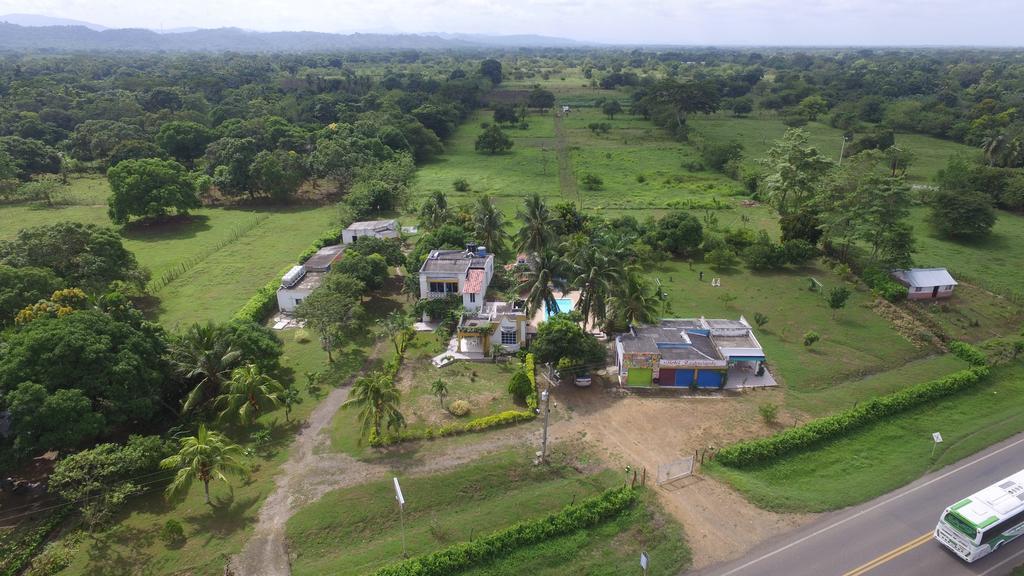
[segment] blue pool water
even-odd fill
[[[554,313],[563,313],[571,311],[573,306],[571,299],[566,298],[564,299],[556,299],[556,302],[558,310]],[[544,319],[546,322],[552,314],[545,307]]]

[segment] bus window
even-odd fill
[[[949,525],[953,527],[958,531],[965,535],[972,541],[977,537],[977,530],[971,525],[963,519],[954,513],[951,512],[946,514],[944,521]]]

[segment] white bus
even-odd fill
[[[965,561],[972,562],[988,554],[1024,533],[1024,471],[1021,471],[982,490],[945,509],[934,532],[935,538]]]

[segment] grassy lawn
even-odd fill
[[[711,115],[695,115],[688,120],[691,126],[710,140],[720,142],[735,140],[743,144],[745,157],[748,163],[763,157],[774,141],[782,137],[787,128],[777,115],[764,113],[744,118],[736,118],[730,113],[718,113]],[[960,154],[975,155],[979,153],[976,149],[959,143],[922,135],[901,133],[896,135],[895,145],[913,151],[916,157],[908,172],[908,179],[919,182],[931,182],[938,171],[945,166],[949,158]],[[812,122],[802,128],[809,134],[809,142],[818,148],[821,153],[836,160],[841,152],[843,131],[819,122]]]
[[[574,501],[593,496],[623,480],[618,472],[596,469],[588,456],[558,447],[550,467],[532,467],[528,452],[512,451],[486,457],[474,463],[447,473],[401,479],[407,501],[405,517],[408,552],[413,556],[432,552],[458,542],[485,535],[520,521],[544,516]],[[399,516],[390,479],[334,491],[294,515],[286,527],[293,559],[293,574],[367,574],[384,565],[401,559],[402,539]],[[674,573],[688,564],[689,556],[680,529],[648,499],[640,507],[614,521],[525,550],[494,566],[481,567],[471,574],[520,574],[535,570],[550,574],[563,573],[567,565],[601,566],[608,574],[622,573],[636,562],[639,551],[646,546],[654,557],[661,558],[663,573]]]
[[[445,144],[446,154],[420,167],[412,188],[412,205],[418,207],[431,192],[438,190],[447,193],[451,205],[472,203],[479,195],[490,194],[509,219],[513,217],[523,198],[532,193],[538,193],[553,200],[559,198],[558,163],[555,152],[553,120],[551,116],[531,115],[527,119],[530,126],[529,130],[507,129],[506,133],[516,143],[509,152],[492,155],[476,152],[474,146],[482,122],[492,122],[492,111],[480,109],[456,129],[454,134]],[[456,192],[452,184],[458,178],[466,179],[472,189],[467,192]]]
[[[862,378],[845,381],[824,389],[805,392],[790,391],[786,398],[787,405],[800,410],[813,417],[822,416],[839,409],[850,408],[857,403],[904,388],[911,384],[934,380],[968,367],[966,363],[955,356],[946,354],[931,356],[912,361],[902,366]]]
[[[293,331],[280,332],[284,345],[282,381],[293,379],[304,401],[294,408],[289,423],[281,409],[261,417],[259,424],[272,430],[272,440],[266,447],[256,448],[248,436],[256,428],[229,430],[231,439],[254,451],[247,460],[251,471],[247,479],[233,479],[231,486],[216,482],[210,485],[215,505],[209,507],[204,504],[201,482],[194,485],[182,502],[167,503],[162,494],[163,483],[158,482],[147,486],[149,492],[131,501],[126,511],[116,517],[108,530],[87,534],[79,545],[67,573],[80,574],[221,574],[227,557],[240,551],[249,535],[263,501],[273,489],[278,468],[288,457],[288,447],[294,434],[321,397],[360,366],[365,358],[368,342],[352,344],[338,352],[335,364],[328,369],[325,355],[316,342],[297,343]],[[168,548],[158,537],[161,527],[171,518],[183,523],[187,540],[182,548]],[[308,371],[320,371],[325,374],[324,383],[319,391],[306,388],[304,374]]]
[[[740,184],[716,172],[701,170],[692,172],[683,167],[692,162],[700,162],[699,152],[690,145],[669,140],[661,130],[642,118],[621,114],[610,120],[597,108],[578,108],[564,118],[577,180],[588,174],[598,175],[603,181],[603,189],[594,191],[581,190],[584,207],[597,210],[608,209],[643,210],[665,207],[674,201],[683,202],[690,197],[708,201],[744,193]],[[597,121],[612,125],[611,131],[604,135],[596,135],[586,126]]]
[[[972,391],[910,411],[900,416],[867,427],[842,439],[827,443],[815,449],[787,457],[774,464],[751,470],[735,470],[714,464],[704,467],[706,471],[729,482],[758,506],[777,511],[821,511],[839,508],[868,500],[905,484],[928,472],[959,460],[1024,429],[1024,415],[1017,400],[1024,394],[1024,363],[995,368],[987,382]],[[931,433],[940,431],[945,439],[933,457]]]
[[[668,295],[669,307],[663,314],[667,317],[714,317],[737,318],[742,314],[752,323],[756,311],[768,316],[768,322],[763,329],[755,328],[755,333],[763,347],[776,379],[785,384],[788,390],[802,393],[826,388],[835,383],[898,366],[915,357],[927,354],[928,350],[918,350],[868,307],[871,300],[869,293],[853,290],[847,305],[834,318],[821,293],[808,290],[810,276],[817,278],[827,290],[842,283],[842,279],[824,267],[813,265],[801,269],[769,273],[753,273],[741,268],[718,272],[703,264],[694,264],[692,271],[684,261],[666,261],[649,275],[659,279]],[[821,335],[821,341],[808,348],[803,345],[803,335],[812,330]],[[711,287],[711,277],[721,277],[721,287]],[[842,407],[848,400],[840,396],[834,400]],[[699,271],[704,271],[704,281],[698,281]]]

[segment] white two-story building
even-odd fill
[[[462,303],[467,310],[478,311],[483,304],[486,293],[494,272],[494,255],[488,253],[484,246],[468,245],[465,250],[432,250],[419,270],[420,298],[433,299],[455,296],[461,297]]]

